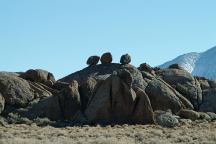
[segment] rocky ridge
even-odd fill
[[[168,68],[163,69],[157,68],[153,68],[149,65],[145,63],[141,64],[139,69],[130,64],[132,58],[128,53],[122,56],[119,63],[112,63],[112,56],[109,52],[102,55],[102,57],[96,56],[91,56],[87,61],[88,67],[76,72],[56,81],[52,73],[45,70],[38,69],[20,73],[0,72],[0,116],[1,120],[7,123],[30,123],[41,118],[47,118],[53,122],[66,122],[72,124],[158,124],[167,127],[176,127],[181,119],[189,119],[193,120],[204,119],[208,121],[212,121],[216,119],[216,81],[209,80],[203,77],[195,77],[178,65],[173,65]],[[101,64],[98,64],[100,58]]]

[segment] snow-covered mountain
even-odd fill
[[[167,62],[160,66],[162,68],[166,68],[170,66],[172,64],[178,64],[180,65],[186,70],[194,75],[198,76],[202,76],[211,79],[216,80],[216,46],[202,53],[198,53],[194,52],[182,55],[168,62]]]

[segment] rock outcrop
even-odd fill
[[[188,72],[184,70],[180,69],[176,69],[170,68],[172,69],[163,69],[157,72],[158,75],[171,86],[175,89],[181,94],[187,98],[193,105],[196,110],[198,110],[200,105],[202,102],[202,90],[200,84],[197,79],[196,79]]]
[[[6,105],[12,105],[19,106],[24,107],[22,106],[27,106],[28,103],[32,100],[33,100],[35,95],[33,90],[32,90],[30,85],[27,81],[12,74],[1,72],[0,73],[0,92],[4,98],[5,100]]]
[[[112,60],[112,54],[110,52],[106,52],[108,53],[105,53],[102,55],[100,60],[102,64],[108,64],[112,63],[113,58]]]
[[[55,83],[55,79],[52,73],[49,72],[45,70],[39,69],[31,69],[29,70],[24,73],[20,75],[21,78],[32,81],[33,82],[37,82],[45,84],[51,86],[49,85],[53,85]]]
[[[87,61],[87,63],[86,61],[87,65],[91,66],[96,65],[97,65],[100,59],[100,57],[98,56],[90,56]]]
[[[152,68],[151,66],[145,63],[141,64],[139,68],[130,65],[131,57],[127,54],[121,57],[120,63],[112,63],[112,57],[111,53],[104,53],[101,58],[101,64],[98,65],[99,57],[95,56],[90,57],[87,61],[88,66],[82,70],[71,74],[55,82],[53,74],[45,70],[35,69],[37,70],[29,70],[23,73],[14,73],[0,72],[0,114],[6,117],[14,114],[31,119],[35,119],[39,117],[46,117],[55,121],[64,121],[93,124],[99,123],[106,124],[145,124],[154,123],[169,127],[174,127],[178,125],[180,118],[186,118],[194,120],[201,119],[210,121],[216,119],[216,98],[216,82],[202,77],[195,77],[177,65],[174,65],[169,68],[163,69]]]

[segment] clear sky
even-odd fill
[[[75,71],[82,69],[86,66],[86,59],[91,55],[100,55],[104,52],[111,51],[114,57],[114,62],[119,62],[121,54],[129,53],[132,57],[132,64],[137,66],[141,63],[146,62],[153,66],[159,65],[181,54],[189,52],[202,52],[216,45],[216,0],[0,0],[0,71],[25,71],[31,68],[41,68],[53,72],[56,77],[60,78]]]

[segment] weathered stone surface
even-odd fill
[[[88,120],[95,122],[100,122],[107,123],[114,121],[118,123],[123,123],[126,121],[128,121],[129,117],[132,112],[133,108],[133,97],[130,91],[128,86],[123,82],[121,80],[118,76],[111,76],[100,86],[95,95],[88,106],[85,112],[86,117],[87,115]]]
[[[199,82],[202,90],[204,90],[210,88],[210,84],[209,86],[208,80],[200,80]]]
[[[191,74],[184,70],[176,69],[164,69],[157,72],[157,73],[160,77],[174,88],[191,102],[196,110],[198,110],[200,105],[202,102],[202,91],[199,83]]]
[[[208,82],[211,88],[216,88],[216,81],[212,80],[208,80]]]
[[[216,112],[216,88],[210,88],[212,89],[207,89],[203,91],[203,101],[199,108],[199,111],[208,112]]]
[[[138,69],[133,66],[129,64],[127,65],[123,65],[122,64],[121,69],[125,69],[125,70],[129,71],[129,72],[131,75],[133,80],[132,85],[132,86],[136,86],[142,89],[145,89],[146,85],[145,87],[146,82],[144,80],[142,76],[142,74]]]
[[[180,109],[185,107],[187,103],[187,106],[191,108],[190,103],[188,103],[185,99],[185,106],[183,103],[177,96],[178,91],[177,93],[174,89],[172,89],[167,85],[166,85],[164,81],[160,79],[156,79],[156,78],[149,83],[145,90],[148,95],[152,105],[154,111],[155,110],[164,110],[171,109],[173,113],[177,113]],[[181,95],[179,94],[178,94],[179,96]],[[183,98],[182,100],[184,100]]]
[[[179,111],[178,115],[182,118],[191,119],[192,120],[196,120],[200,118],[200,114],[198,112],[191,110],[183,109]]]
[[[133,78],[130,72],[126,69],[119,69],[119,70],[114,72],[113,74],[116,75],[122,79],[120,80],[123,80],[128,86],[130,89],[132,87],[133,79]]]
[[[28,107],[27,111],[23,113],[21,113],[22,116],[27,117],[31,119],[34,119],[38,117],[44,118],[45,117],[49,118],[51,120],[62,120],[63,118],[62,111],[59,103],[59,99],[58,96],[50,96],[52,97],[48,97],[36,103],[32,106]]]
[[[106,52],[108,53],[105,53],[102,55],[100,60],[102,64],[110,64],[112,61],[112,54],[110,52]]]
[[[60,108],[61,108],[61,112],[63,116],[63,118],[69,120],[73,119],[74,115],[80,110],[81,110],[81,106],[80,95],[78,89],[78,85],[77,81],[73,81],[69,86],[69,87],[64,89],[60,92],[58,96],[59,100]]]
[[[26,112],[19,113],[22,115],[31,119],[34,119],[38,117],[42,117],[42,118],[46,117],[52,120],[72,120],[76,113],[77,112],[81,110],[80,105],[80,98],[78,90],[78,83],[75,81],[73,81],[68,87],[62,90],[56,95],[48,97],[39,101],[32,105],[27,108]]]
[[[199,77],[195,76],[195,80],[196,78],[200,84],[201,89],[203,90],[211,88],[210,83],[209,85],[208,79],[207,79],[203,77]]]
[[[0,115],[4,109],[5,105],[5,100],[3,96],[1,94],[0,92]]]
[[[94,95],[96,93],[96,89],[97,89],[100,82],[97,82],[94,78],[90,77],[88,77],[86,81],[82,83],[82,86],[81,84],[79,89],[80,91],[81,104],[83,112],[86,108],[90,100]]]
[[[155,72],[153,68],[148,64],[147,63],[143,63],[139,65],[141,66],[138,68],[140,71],[144,71],[149,73],[153,75],[155,74]]]
[[[143,90],[138,87],[133,87],[134,92],[135,90],[136,95],[135,104],[133,113],[132,118],[132,123],[134,120],[134,123],[139,124],[149,123],[153,123],[154,122],[153,117],[153,111],[150,100],[149,100],[148,96]]]
[[[36,70],[31,69],[29,70],[24,73],[20,75],[21,78],[32,81],[33,82],[37,82],[45,84],[50,86],[54,84],[55,83],[55,79],[52,73],[49,72],[45,70],[39,69],[34,69]]]
[[[163,111],[155,111],[154,114],[154,119],[155,123],[164,127],[168,127],[171,128],[179,125],[179,123],[178,119],[174,117],[171,113]]]
[[[53,88],[59,90],[61,90],[67,88],[70,84],[71,83],[64,82],[56,81],[52,87]]]
[[[173,64],[168,67],[171,69],[175,69],[184,70],[184,68],[178,64]]]
[[[146,81],[146,79],[151,80],[155,78],[155,76],[147,72],[143,71],[141,71],[143,77]]]
[[[79,85],[82,85],[88,78],[89,77],[94,78],[97,82],[102,81],[106,79],[116,71],[123,69],[129,71],[133,79],[133,81],[132,85],[135,85],[143,89],[145,88],[146,83],[143,78],[142,75],[142,73],[135,67],[129,64],[128,65],[124,65],[112,63],[113,64],[105,65],[97,65],[93,67],[88,67],[82,70],[71,74],[59,80],[59,81],[64,82],[70,83],[73,79],[74,80],[78,81]]]
[[[208,112],[206,113],[210,116],[211,120],[216,120],[216,114],[212,112]]]
[[[182,69],[178,65],[174,65],[167,69],[154,69],[147,64],[141,65],[138,69],[129,64],[131,60],[130,55],[123,55],[120,60],[122,64],[118,64],[112,63],[112,57],[110,53],[106,53],[101,57],[102,64],[98,65],[99,57],[90,57],[87,62],[90,66],[82,70],[72,74],[56,82],[52,74],[43,70],[30,70],[24,73],[17,74],[15,73],[0,73],[0,115],[3,110],[2,116],[11,113],[16,113],[21,116],[33,119],[40,117],[47,117],[52,120],[70,120],[71,122],[106,123],[123,124],[121,123],[136,124],[156,123],[166,127],[173,127],[178,125],[178,118],[171,113],[177,114],[183,118],[188,118],[193,120],[200,119],[211,120],[216,119],[215,113],[203,113],[206,112],[216,112],[216,107],[215,103],[216,99],[216,81],[212,81],[201,77],[194,77],[189,73]],[[191,111],[193,108],[202,112]],[[168,110],[169,108],[170,112],[164,112]]]
[[[128,54],[124,54],[126,55],[122,55],[120,59],[120,63],[123,64],[129,64],[131,61],[131,56]]]
[[[207,113],[203,112],[199,112],[200,118],[201,119],[209,121],[211,120],[211,118]]]
[[[85,112],[87,119],[93,122],[108,123],[152,123],[152,110],[150,102],[147,96],[141,89],[137,88],[136,92],[126,84],[124,80],[123,80],[117,75],[112,75],[101,84],[96,93],[90,102]]]
[[[14,75],[13,75],[6,73],[0,72],[0,92],[4,98],[7,105],[25,106],[30,102],[30,101],[34,99],[34,93],[29,84],[27,81]]]
[[[34,93],[34,98],[42,98],[52,96],[54,94],[58,93],[58,91],[48,87],[45,85],[40,84],[42,83],[36,83],[29,81],[28,82],[29,84],[31,89]]]
[[[96,65],[97,65],[100,59],[100,57],[98,56],[90,56],[87,61],[87,63],[86,61],[87,65],[91,66]]]

